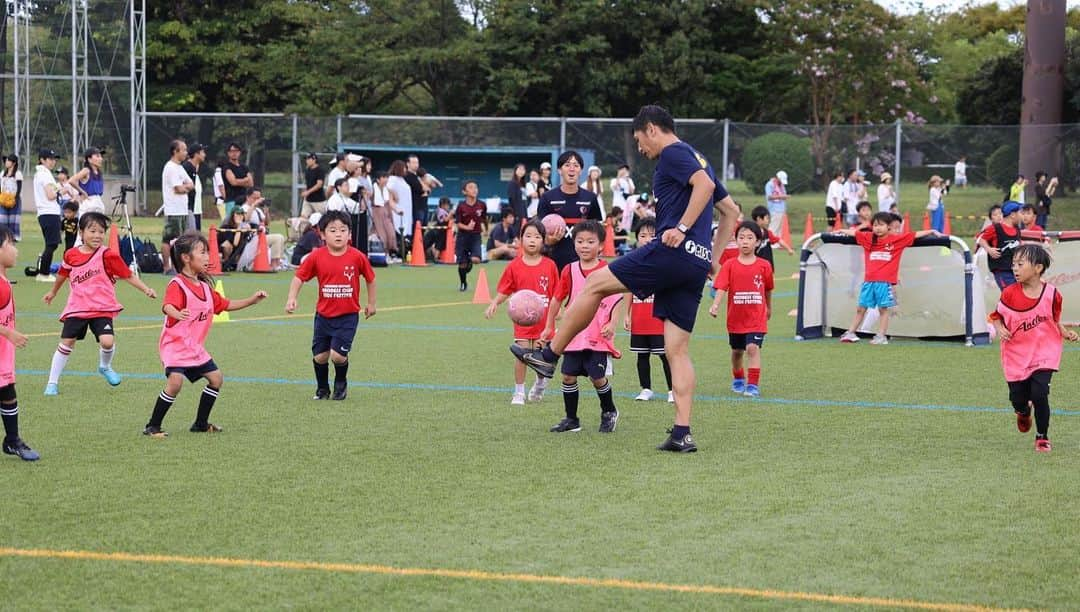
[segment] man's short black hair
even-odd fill
[[[560,168],[572,158],[576,160],[579,166],[584,167],[583,157],[575,150],[567,150],[560,155],[557,160],[556,167]]]
[[[646,105],[641,108],[633,120],[631,128],[633,132],[644,131],[648,124],[652,124],[664,132],[669,133],[674,133],[675,129],[674,120],[671,114],[665,109],[658,105]]]
[[[751,214],[751,218],[755,220],[770,216],[770,213],[767,207],[763,206],[757,206],[752,210]]]

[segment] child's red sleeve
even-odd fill
[[[721,266],[721,267],[713,283],[713,288],[719,291],[722,290],[726,291],[730,285],[730,275],[729,271],[732,266]]]
[[[1061,318],[1061,314],[1063,301],[1062,295],[1059,291],[1055,291],[1052,307],[1053,318],[1055,322],[1060,322]],[[0,303],[4,303],[1,300]]]
[[[103,261],[107,272],[110,277],[115,278],[126,279],[132,277],[132,271],[120,256],[110,249],[105,251],[103,257]]]
[[[227,310],[230,304],[229,300],[221,295],[217,291],[211,290],[213,306],[213,310],[215,314],[219,314],[222,312]]]
[[[510,295],[514,292],[516,285],[513,272],[514,268],[512,263],[504,269],[497,286],[497,294]]]
[[[553,296],[557,301],[562,302],[566,299],[570,292],[572,282],[570,274],[570,267],[568,264],[562,271]]]

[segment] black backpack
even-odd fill
[[[151,240],[143,240],[136,253],[136,259],[139,270],[143,273],[162,273],[164,270],[163,262],[160,254]]]

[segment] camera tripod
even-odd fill
[[[127,233],[131,258],[130,268],[136,277],[140,276],[137,259],[135,251],[134,240],[135,239],[130,217],[126,196],[128,192],[135,193],[135,188],[128,185],[121,185],[119,195],[113,197],[113,207],[111,215],[115,222],[121,225]]]

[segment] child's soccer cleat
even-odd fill
[[[550,432],[555,432],[559,433],[566,432],[577,432],[581,430],[580,421],[577,419],[564,418],[557,424],[549,429]]]
[[[318,388],[315,395],[313,398],[315,400],[325,400],[329,399],[330,395],[330,390],[325,388]]]
[[[211,423],[199,424],[195,423],[190,427],[189,431],[196,433],[219,433],[223,431],[222,428]]]
[[[1022,433],[1026,433],[1030,430],[1032,423],[1032,418],[1030,413],[1016,412],[1016,422],[1017,430]]]
[[[534,384],[530,389],[528,393],[528,401],[534,402],[543,400],[545,388],[541,388]]]
[[[875,335],[869,342],[869,344],[874,345],[888,345],[889,342],[887,337],[883,335]]]
[[[619,414],[617,410],[609,412],[602,412],[601,417],[601,423],[599,429],[599,433],[613,433],[616,429]]]
[[[23,440],[17,438],[13,440],[5,440],[2,447],[3,453],[16,456],[25,461],[35,461],[39,459],[40,455],[26,444]]]
[[[840,342],[845,343],[855,343],[860,340],[858,336],[853,332],[844,332],[840,338]]]
[[[44,396],[58,396],[58,383],[47,383],[44,392]]]
[[[634,398],[636,402],[637,401],[648,401],[653,398],[654,394],[650,389],[645,388]]]
[[[749,397],[755,397],[755,398],[760,396],[760,391],[758,385],[751,384],[747,384],[744,391],[744,396]]]
[[[1037,438],[1035,441],[1035,451],[1038,452],[1047,453],[1051,452],[1051,443],[1049,439],[1043,438]]]
[[[673,393],[673,391],[669,391],[667,395],[667,402],[670,403],[674,403],[675,401]]]
[[[144,430],[142,434],[153,438],[158,439],[162,439],[168,437],[168,433],[162,430],[159,426],[147,425]]]
[[[670,434],[672,430],[668,430],[669,436],[665,442],[655,448],[658,450],[671,452],[686,453],[697,452],[697,447],[690,433],[679,439],[675,439]]]
[[[556,362],[548,362],[543,359],[542,353],[542,349],[530,349],[522,347],[516,344],[511,344],[510,350],[514,356],[535,371],[536,373],[545,378],[554,378]]]
[[[121,383],[121,376],[110,367],[99,367],[98,370],[101,375],[105,378],[109,385],[116,386]]]
[[[735,378],[732,382],[731,387],[731,391],[737,394],[741,394],[745,392],[746,386],[746,379],[742,378]]]
[[[510,402],[512,406],[521,406],[525,405],[526,401],[526,397],[524,393],[514,393]]]
[[[467,282],[461,282],[459,286],[459,292],[463,292],[467,291],[468,286]]]

